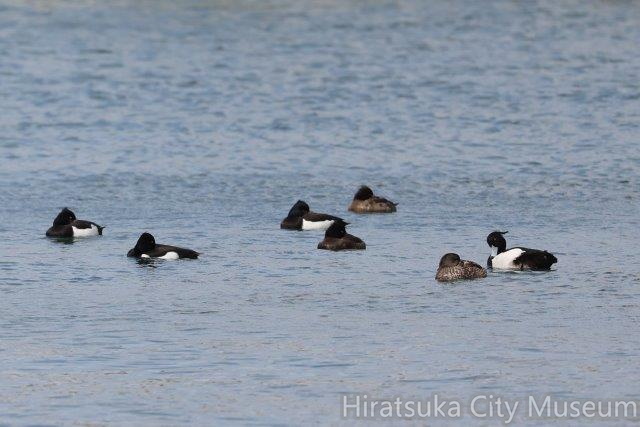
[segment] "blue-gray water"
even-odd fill
[[[435,393],[463,400],[484,392],[513,398],[549,394],[559,398],[639,398],[640,237],[640,79],[640,4],[622,1],[553,2],[397,1],[28,2],[0,1],[0,423],[23,424],[337,424],[342,393],[364,393],[376,397],[425,398]],[[440,255],[451,250],[484,264],[489,253],[485,237],[492,229],[509,229],[508,243],[552,250],[560,260],[551,273],[491,274],[484,280],[443,286],[433,280]],[[336,253],[315,250],[322,233],[281,231],[278,224],[296,199],[305,199],[314,210],[342,215],[368,244],[366,252]],[[146,267],[125,256],[143,230],[153,232],[159,242],[186,246],[204,252],[199,261],[159,262]],[[81,217],[107,226],[103,237],[63,244],[43,237],[56,214],[67,205]],[[400,203],[397,215],[355,216],[345,209],[361,183]]]

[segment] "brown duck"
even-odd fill
[[[367,186],[361,186],[355,195],[348,209],[350,211],[357,213],[389,213],[396,212],[396,206],[398,204],[381,197],[375,196],[372,190]]]
[[[452,253],[447,253],[441,258],[435,279],[439,281],[450,281],[483,278],[487,276],[487,271],[478,264],[474,262],[460,259],[459,255]]]
[[[325,238],[318,245],[318,249],[323,249],[335,251],[346,250],[363,250],[367,248],[364,241],[357,237],[346,233],[345,227],[348,223],[341,220],[334,222],[325,232]]]

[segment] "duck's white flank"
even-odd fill
[[[171,260],[175,260],[179,259],[179,257],[178,253],[173,251],[169,251],[165,255],[155,258],[162,259]],[[147,254],[143,254],[142,253],[141,258],[152,258]]]
[[[497,269],[512,269],[519,268],[514,264],[514,260],[520,256],[524,251],[519,248],[514,248],[494,256],[492,260],[492,268]],[[492,246],[492,256],[494,252],[494,248]],[[497,248],[495,248],[495,252],[497,252]]]
[[[81,229],[77,228],[74,226],[72,226],[73,232],[73,236],[76,237],[82,237],[95,236],[99,235],[99,233],[98,228],[94,225],[92,223],[91,228]]]
[[[175,260],[179,259],[179,256],[177,252],[169,251],[164,255],[158,258],[162,259],[171,260]]]
[[[302,224],[302,230],[325,230],[327,229],[333,224],[334,220],[314,221],[308,221],[303,219]]]

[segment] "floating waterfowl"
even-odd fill
[[[148,258],[168,259],[172,260],[184,258],[193,259],[198,259],[199,253],[193,250],[167,245],[156,244],[154,236],[149,233],[145,232],[139,238],[134,248],[131,249],[127,254],[128,257],[134,257],[143,259]]]
[[[477,263],[466,260],[461,260],[458,254],[454,253],[447,253],[441,258],[435,278],[439,281],[446,281],[463,280],[483,278],[487,276],[487,271]]]
[[[80,237],[85,237],[101,235],[104,227],[90,221],[82,220],[78,220],[73,212],[66,207],[55,217],[53,224],[46,232],[46,236],[51,237],[63,238]]]
[[[280,226],[282,229],[305,230],[326,230],[337,220],[342,221],[342,219],[338,217],[326,214],[318,213],[311,211],[308,204],[302,200],[298,200],[290,210],[287,217],[282,221]]]
[[[367,248],[364,241],[357,237],[347,233],[345,227],[349,224],[341,220],[337,220],[325,231],[325,237],[318,245],[318,249],[323,249],[335,251],[346,250],[363,250]]]
[[[549,270],[553,264],[557,262],[557,258],[552,254],[544,250],[531,249],[522,247],[516,247],[506,250],[506,241],[503,235],[509,233],[506,231],[502,232],[498,231],[494,231],[488,235],[487,242],[491,249],[491,255],[489,256],[487,264],[489,268],[495,269],[514,270],[536,270],[540,271]]]
[[[361,186],[354,196],[348,210],[357,213],[389,213],[396,212],[396,208],[397,204],[381,197],[375,196],[372,190],[367,186]]]

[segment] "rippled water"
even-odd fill
[[[15,424],[254,424],[339,423],[342,393],[364,393],[380,397],[425,397],[435,393],[465,400],[481,392],[514,397],[548,394],[561,398],[638,398],[640,271],[637,254],[640,231],[639,80],[640,4],[622,1],[554,2],[287,1],[249,2],[19,2],[0,0],[0,313],[0,422]],[[440,255],[451,250],[484,264],[488,253],[485,236],[494,229],[509,229],[508,242],[554,251],[560,261],[550,273],[492,274],[482,281],[443,285],[433,280]],[[368,244],[365,252],[331,253],[314,249],[322,233],[280,231],[278,223],[298,197],[308,201],[314,210],[342,215]],[[204,253],[200,260],[141,265],[124,256],[142,231],[151,231],[160,242],[191,247]],[[70,206],[79,217],[107,225],[104,237],[63,244],[43,237],[61,207]],[[400,203],[397,215],[355,216],[345,209],[361,183]]]

